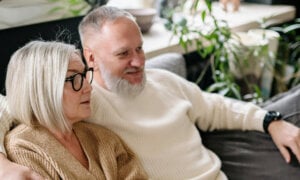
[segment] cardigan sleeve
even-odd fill
[[[140,162],[137,157],[131,149],[120,139],[120,142],[122,143],[118,143],[116,149],[115,147],[116,155],[118,170],[118,178],[123,178],[121,179],[128,180],[135,179],[144,180],[148,179],[148,177]]]

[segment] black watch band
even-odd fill
[[[269,111],[265,116],[264,120],[263,121],[263,128],[266,133],[270,133],[268,132],[268,128],[271,122],[274,121],[279,120],[283,117],[282,116],[279,112],[275,111]]]

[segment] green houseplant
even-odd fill
[[[49,13],[55,13],[59,11],[64,11],[63,17],[70,17],[82,15],[86,14],[89,11],[99,6],[104,5],[109,1],[107,0],[48,0],[49,2],[58,3],[59,3],[59,5],[53,8]]]
[[[300,83],[300,19],[298,18],[291,22],[284,24],[280,26],[270,27],[269,29],[276,31],[280,34],[280,38],[279,45],[280,51],[278,51],[277,60],[275,71],[276,77],[275,75],[275,80],[273,88],[274,94],[280,93],[285,91],[295,86]]]
[[[207,68],[211,68],[214,83],[206,90],[212,92],[217,92],[223,95],[240,99],[242,99],[242,96],[240,87],[236,82],[234,75],[230,72],[229,54],[233,53],[234,54],[231,48],[226,47],[226,45],[233,36],[226,21],[219,20],[212,14],[212,2],[209,0],[205,0],[204,2],[206,8],[202,8],[199,12],[198,7],[201,1],[199,0],[194,0],[190,9],[190,16],[193,22],[189,25],[190,20],[183,16],[179,18],[175,19],[176,11],[182,11],[183,4],[181,4],[172,10],[166,10],[164,14],[167,20],[166,27],[173,32],[174,36],[178,36],[180,45],[186,50],[192,45],[195,45],[197,53],[204,59],[209,59],[204,69],[196,81],[196,84],[203,80],[203,77],[206,72]],[[196,21],[202,23],[202,27],[196,27],[192,25]],[[211,27],[209,29],[203,29],[203,27]]]
[[[166,20],[165,26],[173,33],[174,37],[177,37],[181,46],[186,50],[192,46],[196,47],[196,52],[200,55],[201,59],[204,59],[206,64],[198,78],[195,82],[199,83],[204,80],[203,78],[208,69],[212,72],[212,78],[214,82],[205,90],[211,92],[216,92],[223,95],[239,99],[247,100],[259,103],[263,101],[262,87],[256,81],[252,81],[251,77],[242,74],[238,80],[236,76],[232,71],[232,64],[234,64],[235,68],[239,68],[241,73],[244,73],[243,69],[249,62],[250,57],[252,58],[259,58],[261,62],[267,67],[272,66],[267,63],[273,62],[269,60],[275,56],[270,53],[268,45],[264,45],[252,47],[246,46],[238,40],[237,35],[231,31],[226,21],[218,19],[213,15],[212,2],[209,0],[193,0],[188,9],[188,16],[184,15],[181,16],[183,9],[185,6],[187,1],[181,1],[175,8],[167,9],[162,13]],[[236,39],[235,43],[231,43],[233,39]]]

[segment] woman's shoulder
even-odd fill
[[[52,139],[49,133],[45,128],[37,127],[31,127],[24,124],[20,124],[14,128],[5,136],[5,140],[4,142],[6,149],[13,148],[33,148],[32,145],[35,145],[35,147],[39,147],[37,146],[43,147],[44,144],[45,146],[45,139],[47,140],[50,145],[50,141],[52,141],[55,139],[53,137]]]
[[[8,133],[6,136],[6,138],[10,138],[8,139],[15,138],[22,138],[26,137],[31,136],[34,134],[35,130],[35,129],[24,124],[19,124],[10,131]]]

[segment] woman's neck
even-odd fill
[[[61,132],[54,132],[49,130],[52,135],[71,153],[87,170],[89,167],[88,160],[78,138],[74,132],[73,130],[70,132],[63,133]]]

